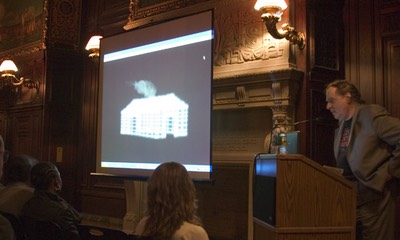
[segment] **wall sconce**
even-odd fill
[[[89,57],[99,57],[100,45],[100,40],[102,37],[103,36],[95,35],[90,38],[87,44],[85,49],[89,51]]]
[[[15,72],[19,71],[18,70],[17,66],[15,64],[12,60],[8,59],[6,59],[1,63],[0,68],[1,75],[0,84],[0,89],[3,89],[4,87],[8,87],[15,91],[17,87],[22,85],[30,89],[31,89],[35,88],[38,94],[39,92],[39,85],[40,85],[39,81],[29,80],[31,79],[26,79],[22,77],[19,79],[15,76]]]
[[[257,0],[257,1],[254,7],[257,11],[261,11],[263,13],[261,16],[263,21],[272,37],[276,39],[280,39],[285,38],[293,44],[297,44],[300,49],[303,49],[305,46],[305,36],[302,32],[298,32],[292,27],[287,24],[283,24],[282,27],[283,32],[279,32],[276,27],[276,24],[281,20],[281,16],[283,12],[287,7],[287,6],[284,0]]]

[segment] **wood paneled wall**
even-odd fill
[[[366,0],[351,1],[347,0],[344,8],[345,32],[346,35],[345,40],[345,77],[359,87],[362,96],[365,101],[369,103],[376,103],[385,106],[393,116],[400,117],[400,98],[398,98],[400,83],[400,27],[399,23],[400,19],[400,2],[395,0]],[[397,227],[400,223],[400,196],[397,199]],[[396,228],[396,240],[400,240],[400,231]]]
[[[400,14],[400,5],[399,1],[391,0],[371,0],[367,1],[347,1],[344,10],[345,16],[345,20],[348,24],[345,25],[346,37],[345,41],[346,49],[346,78],[354,83],[359,87],[363,97],[367,102],[380,104],[385,106],[395,116],[400,117],[399,99],[397,97],[396,86],[398,87],[400,83],[400,72],[398,68],[399,58],[400,27],[398,23]]]
[[[39,69],[41,82],[40,101],[33,104],[22,104],[10,107],[5,104],[4,98],[0,98],[0,132],[6,139],[6,147],[15,153],[29,153],[42,160],[56,162],[56,147],[63,147],[63,160],[57,163],[64,180],[63,196],[81,210],[91,214],[122,218],[125,211],[125,198],[122,180],[89,177],[95,169],[97,124],[98,82],[98,63],[88,58],[84,48],[90,36],[96,34],[107,36],[123,32],[129,16],[129,1],[125,0],[48,0],[48,31],[45,41],[46,48],[39,51],[42,56],[33,68]],[[332,143],[333,133],[336,123],[325,109],[325,98],[323,90],[326,83],[336,78],[345,78],[357,84],[366,100],[384,105],[396,116],[400,117],[400,101],[396,96],[400,83],[399,61],[400,37],[399,20],[400,4],[398,0],[350,0],[330,1],[308,0],[286,0],[289,6],[291,24],[299,31],[305,32],[307,39],[307,45],[305,49],[290,48],[289,65],[305,73],[300,89],[296,110],[296,121],[324,118],[322,121],[313,121],[297,125],[296,129],[301,131],[301,152],[308,157],[323,164],[333,165]],[[167,19],[183,13],[176,13],[183,8],[186,14],[215,7],[221,17],[240,17],[251,19],[259,15],[251,9],[253,4],[246,0],[204,0],[168,1],[168,5],[162,5],[162,1],[152,1],[157,7],[146,5],[146,1],[135,1],[140,4],[134,17],[139,25]],[[231,176],[236,176],[244,181],[248,177],[241,165],[224,170],[223,164],[219,173],[227,174],[220,177],[227,185],[198,186],[200,198],[204,198],[211,192],[212,199],[207,199],[200,206],[202,210],[209,208],[219,210],[218,195],[226,192],[232,199],[232,210],[224,209],[219,211],[232,211],[224,215],[220,212],[202,212],[207,229],[215,228],[213,215],[243,218],[249,213],[242,211],[250,204],[231,188],[234,187],[227,182]],[[215,233],[216,239],[245,239],[247,229],[243,229],[242,220],[233,221],[225,229],[237,229]],[[238,43],[245,36],[238,34],[234,36]],[[243,22],[237,22],[235,26],[245,27]],[[230,7],[236,11],[225,12]],[[240,185],[239,191],[243,192],[244,186]],[[236,208],[241,209],[236,216]],[[229,39],[233,36],[221,36]],[[255,24],[250,21],[245,24]]]

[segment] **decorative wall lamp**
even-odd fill
[[[88,42],[85,49],[89,51],[89,57],[97,58],[99,57],[100,45],[100,39],[103,37],[99,35],[95,35],[91,37]]]
[[[263,21],[272,37],[276,39],[281,39],[285,38],[293,44],[296,44],[302,50],[305,46],[305,36],[302,32],[298,32],[292,27],[287,24],[283,24],[282,27],[283,32],[277,31],[276,24],[281,20],[281,16],[283,12],[287,7],[287,6],[284,0],[257,0],[257,1],[254,7],[257,11],[261,11],[263,13],[261,16]]]
[[[31,79],[26,79],[22,77],[19,80],[15,75],[15,74],[18,70],[17,66],[15,64],[12,60],[8,59],[6,59],[1,63],[0,68],[1,75],[0,84],[0,89],[4,89],[6,87],[10,88],[12,90],[16,91],[17,87],[21,86],[22,85],[30,89],[36,89],[37,93],[39,93],[39,85],[40,85],[39,81],[29,80]]]

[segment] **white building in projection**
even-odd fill
[[[188,111],[189,105],[177,97],[174,93],[164,95],[147,97],[148,98],[133,99],[121,112],[121,124],[120,133],[123,135],[131,135],[154,139],[165,139],[169,134],[175,137],[184,137],[188,135]]]

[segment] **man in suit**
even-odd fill
[[[365,104],[357,88],[350,82],[343,80],[336,80],[328,85],[325,90],[326,98],[326,107],[339,122],[339,127],[336,132],[334,144],[334,153],[338,167],[344,169],[343,176],[356,184],[357,188],[357,239],[368,240],[393,240],[395,223],[395,198],[392,193],[393,184],[395,179],[400,177],[400,120],[391,116],[384,107],[373,104]]]

